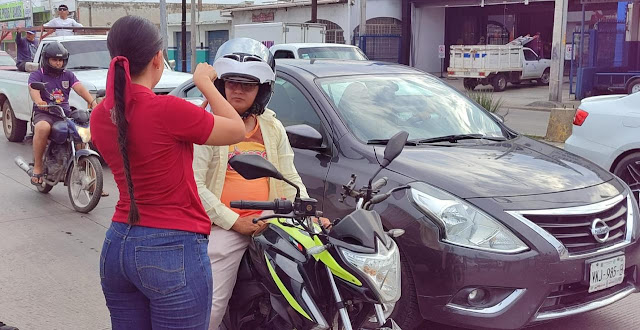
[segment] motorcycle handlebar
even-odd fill
[[[271,202],[249,201],[243,201],[245,200],[238,201],[234,201],[230,202],[230,207],[238,209],[263,210],[270,210],[280,214],[287,214],[293,212],[293,205],[291,201],[287,200],[279,200],[277,199]]]
[[[372,184],[372,190],[378,190],[383,187],[388,183],[388,181],[387,177],[383,177]]]

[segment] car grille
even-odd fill
[[[596,251],[600,249],[614,245],[625,240],[627,227],[627,218],[628,214],[627,205],[627,198],[621,199],[621,201],[609,208],[593,214],[573,215],[537,215],[525,214],[524,217],[547,231],[563,244],[569,253],[573,255],[578,255]],[[591,227],[594,220],[599,218],[604,221],[609,228],[609,237],[605,242],[601,243],[597,241],[591,231]]]
[[[620,284],[603,290],[590,293],[588,291],[589,287],[588,283],[579,282],[557,286],[547,297],[537,312],[540,313],[549,312],[572,307],[593,301],[598,300],[623,290],[633,285],[636,279],[636,267],[632,266],[625,269],[624,281]]]

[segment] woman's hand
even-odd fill
[[[195,84],[198,88],[204,84],[209,84],[217,78],[217,73],[213,67],[207,63],[199,63],[197,66],[195,71],[193,75],[193,80]]]

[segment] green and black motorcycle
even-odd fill
[[[402,131],[391,138],[386,148],[382,165],[366,186],[355,190],[355,174],[347,185],[343,186],[342,200],[347,197],[356,198],[357,208],[344,218],[333,221],[330,231],[316,224],[313,219],[322,215],[317,210],[317,200],[310,198],[300,198],[299,189],[294,201],[278,200],[271,202],[231,201],[231,207],[242,209],[271,210],[275,214],[255,219],[269,223],[259,232],[255,233],[240,266],[236,285],[221,327],[229,330],[242,329],[400,329],[393,320],[387,318],[401,294],[401,271],[399,250],[393,238],[405,233],[400,229],[384,230],[379,214],[371,209],[375,204],[383,201],[396,191],[409,188],[405,186],[395,188],[386,193],[379,193],[379,189],[386,184],[386,177],[372,183],[379,172],[401,153],[409,135]],[[258,155],[238,155],[230,159],[229,164],[246,179],[269,177],[289,183],[268,161]]]

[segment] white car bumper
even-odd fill
[[[574,134],[570,136],[568,140],[565,143],[565,150],[572,153],[587,159],[595,163],[604,169],[609,171],[611,166],[612,158],[617,149],[594,142]]]

